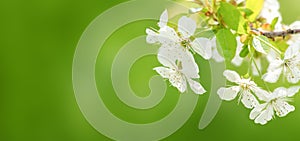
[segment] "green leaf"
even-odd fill
[[[251,16],[254,12],[250,9],[246,8],[245,9],[244,7],[243,12],[245,12],[246,17],[247,17]]]
[[[260,13],[262,8],[263,8],[264,0],[247,0],[246,3],[246,8],[251,10],[253,13],[250,17],[249,15],[249,20],[252,22],[255,20]]]
[[[267,54],[270,50],[271,48],[278,52],[278,49],[272,45],[272,44],[267,37],[261,35],[259,36],[254,36],[252,42],[252,44],[256,51],[261,52],[259,53]]]
[[[229,29],[222,29],[217,32],[216,37],[218,45],[222,48],[223,54],[225,58],[226,61],[229,62],[234,58],[236,51],[237,44],[236,39],[236,38],[231,32]]]
[[[271,25],[270,24],[271,30],[274,30],[279,18],[280,17],[277,17],[273,19]]]
[[[282,52],[285,52],[286,50],[289,46],[286,41],[282,40],[278,40],[280,41],[276,41],[277,48]]]
[[[237,33],[242,34],[244,34],[246,32],[244,28],[245,21],[242,15],[238,9],[234,6],[230,4],[225,2],[221,2],[220,7],[218,11],[218,15],[219,15],[227,26],[232,29],[237,31]]]
[[[247,56],[249,54],[248,45],[244,45],[243,48],[240,53],[239,56],[243,58]]]

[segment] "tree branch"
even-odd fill
[[[285,31],[273,32],[261,32],[261,34],[269,38],[281,37],[285,38],[284,37],[291,34],[296,34],[300,33],[300,29],[289,29]]]
[[[253,26],[250,26],[251,30],[256,33],[258,32],[259,34],[268,37],[266,38],[274,39],[276,37],[281,37],[285,38],[287,35],[296,34],[300,33],[300,29],[289,29],[285,31],[271,32],[273,31],[268,32],[264,31],[261,31],[252,27]]]

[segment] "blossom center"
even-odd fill
[[[185,39],[181,41],[181,45],[186,48],[188,48],[192,45],[189,43],[191,43],[190,39]]]
[[[240,82],[240,87],[244,90],[248,90],[250,87],[250,85],[246,83],[242,82],[241,84]]]

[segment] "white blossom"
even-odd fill
[[[185,92],[187,89],[187,83],[188,83],[192,90],[197,94],[202,94],[206,92],[206,91],[199,82],[198,82],[193,79],[199,79],[200,77],[198,73],[199,73],[199,69],[193,58],[192,54],[184,48],[178,46],[172,47],[174,48],[162,47],[160,48],[158,54],[158,58],[159,62],[164,66],[162,67],[157,67],[153,69],[158,73],[164,78],[168,79],[172,86],[176,87],[181,93]]]
[[[196,30],[196,22],[192,19],[185,16],[181,17],[178,22],[178,26],[177,31],[167,25],[168,17],[167,11],[164,11],[162,15],[161,16],[159,24],[160,29],[156,32],[150,29],[146,29],[147,37],[147,42],[150,43],[159,43],[163,45],[161,46],[167,47],[180,46],[189,50],[191,50],[195,52],[201,56],[205,59],[210,59],[212,55],[212,44],[210,40],[206,38],[197,38],[193,39],[192,37]]]
[[[294,96],[299,91],[300,87],[299,86],[295,86],[287,89],[283,87],[282,87],[275,89],[273,93],[265,93],[262,95],[257,96],[264,102],[266,102],[257,106],[251,111],[250,116],[249,116],[252,121],[253,119],[255,123],[264,125],[265,124],[269,121],[275,116],[274,113],[279,117],[283,117],[287,115],[289,113],[295,110],[294,106],[289,104],[288,102],[290,101],[290,97]]]
[[[286,42],[290,45],[295,44],[298,44],[300,46],[299,42],[300,40],[300,34],[293,34],[295,35],[291,35],[291,38]],[[300,29],[300,21],[296,21],[292,23],[289,27],[291,29]]]
[[[271,59],[267,59],[271,61],[267,70],[267,73],[262,76],[263,80],[270,83],[276,83],[283,72],[283,76],[287,78],[288,82],[293,83],[297,83],[300,79],[300,48],[299,43],[297,44],[293,44],[289,46],[284,55],[284,57],[285,58],[281,59],[278,57]]]
[[[244,105],[245,107],[250,109],[257,106],[259,103],[258,101],[253,94],[259,95],[263,90],[256,85],[255,82],[254,82],[249,79],[245,79],[240,77],[239,74],[234,71],[229,70],[225,70],[223,74],[227,79],[227,80],[236,84],[238,84],[228,87],[229,88],[221,87],[217,92],[217,93],[222,100],[230,101],[234,99],[239,95],[238,101],[241,101]]]
[[[262,9],[260,15],[261,17],[265,18],[267,23],[271,24],[273,20],[273,19],[278,17],[278,20],[276,25],[275,26],[275,30],[282,30],[282,24],[281,26],[282,18],[281,14],[279,10],[280,9],[280,5],[278,1],[279,0],[264,0],[263,8]]]

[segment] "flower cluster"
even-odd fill
[[[198,55],[207,60],[213,60],[219,63],[224,63],[231,68],[237,68],[247,64],[247,69],[243,76],[239,74],[243,69],[231,70],[225,70],[223,74],[225,78],[229,81],[230,85],[219,88],[217,93],[222,100],[229,101],[237,98],[247,109],[251,109],[249,118],[256,123],[264,125],[276,115],[282,117],[295,110],[294,106],[290,105],[291,100],[296,93],[298,93],[300,86],[292,86],[289,88],[280,87],[274,88],[273,93],[268,87],[274,83],[287,82],[291,84],[298,84],[300,80],[300,35],[295,34],[296,30],[300,28],[300,21],[297,21],[288,26],[282,23],[282,17],[279,11],[280,6],[278,0],[259,0],[255,1],[245,0],[192,0],[195,6],[190,8],[188,16],[183,16],[178,20],[176,24],[170,22],[167,9],[163,12],[158,23],[158,29],[150,28],[146,29],[147,36],[146,39],[148,43],[160,45],[157,56],[158,60],[162,65],[154,69],[157,73],[167,80],[182,93],[188,90],[188,85],[195,94],[204,94],[206,91],[199,81],[199,67],[195,60],[194,55]],[[257,84],[255,77],[262,81]],[[265,66],[264,62],[268,62],[268,66]]]
[[[181,17],[178,22],[178,27],[175,29],[167,25],[168,21],[168,15],[167,10],[162,13],[158,25],[160,29],[158,30],[146,29],[147,37],[146,39],[148,43],[155,44],[160,44],[161,46],[158,52],[158,61],[164,66],[154,68],[162,77],[168,79],[172,85],[178,89],[182,93],[187,90],[187,83],[196,94],[202,94],[206,92],[206,91],[199,82],[198,82],[193,79],[200,79],[198,66],[196,63],[192,53],[194,52],[201,56],[207,60],[213,58],[218,61],[223,61],[223,59],[216,49],[215,39],[211,40],[207,38],[195,38],[193,35],[196,29],[196,22],[192,19],[185,16]]]
[[[219,97],[223,100],[229,101],[235,99],[238,95],[238,101],[241,101],[245,107],[252,110],[250,114],[250,119],[254,120],[256,124],[257,123],[264,125],[274,117],[274,110],[276,115],[280,117],[284,117],[290,112],[294,111],[295,107],[289,104],[291,100],[290,98],[299,92],[300,86],[294,86],[287,89],[283,87],[276,88],[273,92],[269,92],[264,90],[257,86],[255,82],[250,79],[241,78],[237,72],[230,70],[225,70],[223,74],[227,79],[227,80],[238,85],[236,85],[225,88],[225,87],[220,88],[217,93],[218,93]],[[259,101],[263,101],[262,105]]]

